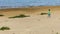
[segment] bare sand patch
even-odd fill
[[[11,30],[7,30],[7,31],[0,31],[0,34],[56,34],[57,32],[60,34],[60,10],[59,9],[60,9],[60,6],[51,6],[50,8],[48,5],[47,7],[37,7],[37,8],[36,7],[32,9],[32,8],[25,9],[25,8],[24,9],[19,9],[19,10],[12,9],[12,10],[10,9],[10,10],[3,10],[3,11],[2,10],[0,11],[1,13],[0,14],[4,14],[5,15],[5,17],[0,17],[0,28],[1,26],[7,26],[11,28]],[[15,18],[15,19],[10,19],[8,17],[12,16],[19,15],[19,14],[26,14],[26,15],[30,15],[31,17],[26,17],[26,18]],[[48,9],[51,9],[51,17],[49,18],[48,15],[40,15],[40,13],[45,12],[47,13],[48,12]],[[2,11],[2,12],[1,11]]]

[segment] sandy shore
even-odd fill
[[[0,34],[56,34],[58,32],[60,34],[60,7],[59,6],[55,6],[55,7],[38,7],[35,9],[30,9],[32,8],[27,9],[13,10],[3,10],[5,12],[1,12],[0,14],[4,14],[5,16],[4,17],[0,17],[0,27],[5,26],[7,26],[11,28],[11,30],[4,31],[0,31]],[[30,15],[30,17],[22,18],[9,19],[8,17],[18,15],[20,14],[23,14]],[[38,15],[42,12],[46,12],[47,13],[49,8],[51,9],[51,17],[49,19],[48,15]],[[24,11],[25,11],[25,12],[24,13]],[[28,12],[29,11],[31,12]],[[2,11],[2,10],[1,10],[1,11]]]

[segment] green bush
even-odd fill
[[[30,17],[23,14],[20,14],[22,15],[11,17],[8,18],[19,18]]]
[[[0,16],[4,16],[5,15],[0,15]]]
[[[42,13],[39,15],[45,15],[49,13],[47,13]]]
[[[10,30],[10,28],[8,27],[1,27],[0,30],[4,30],[2,31],[6,30]]]

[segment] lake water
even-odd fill
[[[0,0],[0,6],[10,6],[14,7],[19,6],[53,6],[60,5],[60,0]]]

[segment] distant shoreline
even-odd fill
[[[35,11],[40,11],[38,10],[43,11],[47,11],[49,9],[53,10],[51,11],[59,10],[60,12],[60,6],[32,6],[28,7],[24,7],[20,8],[21,7],[17,8],[8,8],[0,9],[0,13],[2,11],[30,11],[34,10]]]
[[[6,6],[0,6],[0,9],[13,9],[17,8],[15,9],[20,8],[30,8],[41,7],[56,7],[56,6],[20,6],[16,7]],[[57,6],[57,8],[58,7],[60,6]]]

